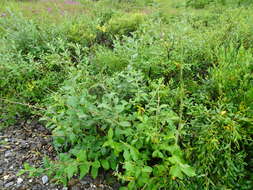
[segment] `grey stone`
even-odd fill
[[[14,182],[10,182],[5,184],[5,188],[8,188],[14,184]]]
[[[47,177],[46,175],[42,177],[42,183],[45,184],[47,183],[49,179],[48,180],[48,175]]]
[[[23,181],[23,179],[22,178],[18,178],[17,180],[17,184],[21,184]]]
[[[80,187],[78,186],[74,186],[70,189],[73,190],[80,190]]]
[[[83,180],[82,180],[79,182],[83,185],[88,185],[90,182]]]
[[[68,188],[67,187],[63,187],[62,190],[68,190]]]
[[[10,151],[6,151],[5,153],[5,157],[9,157],[12,156],[12,152]]]
[[[0,170],[0,175],[3,174],[4,171],[1,167]]]

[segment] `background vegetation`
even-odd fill
[[[91,1],[87,0],[71,1],[50,0],[32,1],[4,1],[0,1],[0,107],[1,125],[7,126],[19,119],[24,119],[32,115],[39,117],[52,131],[55,149],[59,152],[58,160],[54,161],[44,158],[44,168],[34,168],[26,164],[24,171],[29,171],[31,175],[47,174],[57,182],[66,184],[72,177],[77,176],[81,178],[89,173],[95,178],[101,170],[112,171],[122,184],[122,189],[236,189],[244,190],[253,188],[253,153],[252,149],[253,121],[253,14],[251,1],[243,0],[179,0],[175,1],[155,0],[109,0]]]

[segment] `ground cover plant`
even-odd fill
[[[153,0],[139,1],[109,0],[91,1],[87,0],[71,1],[50,0],[44,1],[2,1],[0,22],[0,90],[1,120],[7,125],[35,114],[52,132],[54,146],[58,153],[58,159],[52,160],[45,158],[43,167],[36,169],[26,163],[21,173],[29,172],[31,176],[47,174],[54,182],[68,185],[69,180],[77,177],[81,178],[89,174],[95,179],[101,171],[110,172],[121,182],[121,189],[235,189],[253,189],[253,154],[252,150],[253,120],[253,21],[252,4],[248,1],[237,0],[233,1],[180,0],[174,1]]]

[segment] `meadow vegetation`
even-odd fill
[[[31,175],[48,174],[54,182],[66,184],[74,176],[83,177],[90,173],[95,179],[101,170],[112,171],[122,185],[121,189],[151,189],[214,190],[229,189],[248,190],[253,188],[253,72],[253,6],[250,0],[178,0],[174,1],[158,0],[104,0],[94,1],[90,0],[68,1],[55,0],[19,1],[1,0],[0,5],[0,112],[1,125],[7,126],[20,119],[35,116],[51,129],[54,140],[54,146],[58,153],[58,160],[45,159],[43,168],[34,168],[26,164],[23,172],[29,171]]]

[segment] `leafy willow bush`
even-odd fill
[[[96,26],[95,22],[91,22],[93,21],[93,18],[87,18],[79,17],[73,20],[69,21],[72,23],[68,23],[65,25],[65,29],[64,32],[68,40],[69,41],[73,43],[78,43],[84,46],[90,45],[95,42],[96,36]]]
[[[31,112],[30,108],[37,104],[42,103],[47,95],[58,88],[59,84],[63,82],[67,77],[69,71],[71,70],[72,62],[67,42],[61,37],[61,33],[57,29],[50,28],[46,29],[31,21],[27,21],[23,18],[18,18],[13,15],[13,16],[2,21],[3,25],[2,25],[6,31],[5,35],[1,39],[2,46],[0,52],[0,78],[1,76],[0,85],[0,89],[1,101],[4,101],[1,111],[1,119],[5,114],[9,121],[12,116]],[[9,25],[15,21],[16,25]]]
[[[176,182],[172,180],[195,176],[194,169],[188,165],[184,159],[184,155],[178,143],[179,139],[177,132],[177,127],[180,121],[180,117],[167,105],[162,103],[163,94],[167,91],[162,80],[151,82],[149,87],[145,85],[145,81],[143,75],[130,67],[129,66],[126,70],[116,74],[106,80],[94,83],[94,79],[86,73],[80,73],[66,84],[63,88],[60,93],[55,95],[56,102],[50,108],[47,113],[47,119],[49,121],[49,127],[53,129],[54,141],[55,147],[59,148],[69,153],[59,159],[71,163],[70,167],[58,169],[59,172],[55,173],[51,170],[47,173],[53,175],[55,179],[66,184],[68,179],[79,173],[81,178],[90,171],[93,177],[97,176],[99,168],[110,169],[115,170],[117,176],[124,182],[128,182],[128,189],[134,189],[144,187],[150,189],[156,189],[172,185],[176,186]],[[50,165],[50,167],[62,167],[58,165]]]
[[[186,0],[186,5],[189,6],[193,7],[194,8],[200,9],[204,8],[209,5],[211,4],[216,5],[224,5],[241,6],[248,6],[252,4],[252,1],[248,0],[188,0],[187,2]]]

